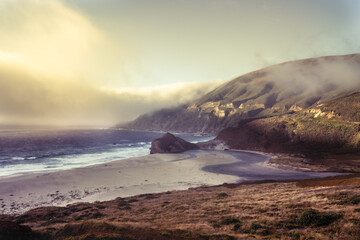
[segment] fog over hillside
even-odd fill
[[[315,104],[330,100],[353,92],[360,91],[360,54],[339,56],[332,56],[300,60],[279,64],[246,74],[224,84],[205,95],[184,108],[162,110],[151,115],[146,115],[129,124],[128,127],[144,129],[211,132],[217,132],[223,128],[234,125],[239,119],[246,118],[261,117],[301,110]]]

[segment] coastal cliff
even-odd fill
[[[243,149],[254,150],[273,153],[285,153],[301,157],[286,160],[273,158],[270,162],[281,164],[301,166],[309,167],[309,164],[327,166],[326,170],[359,172],[360,154],[360,93],[355,93],[350,95],[338,98],[323,104],[316,104],[311,107],[295,113],[265,118],[251,119],[240,121],[236,126],[222,130],[218,135],[215,140],[223,143],[234,149]],[[295,161],[302,161],[303,163],[298,163]]]
[[[358,152],[360,145],[360,93],[355,93],[348,96],[341,97],[324,104],[317,104],[300,112],[265,118],[251,119],[244,121],[239,121],[236,126],[222,130],[216,138],[218,140],[222,140],[232,148],[241,149],[248,149],[259,150],[269,152],[301,152],[309,154],[315,154],[320,152],[343,153]]]
[[[339,56],[331,56],[288,62],[268,67],[239,77],[217,88],[188,105],[172,109],[160,110],[151,114],[140,116],[138,119],[122,127],[145,130],[161,130],[183,132],[202,132],[216,134],[216,139],[208,143],[200,144],[201,148],[214,148],[220,143],[227,148],[253,150],[279,154],[284,153],[300,157],[284,161],[271,159],[270,162],[290,165],[297,161],[301,161],[297,167],[308,167],[309,163],[337,167],[324,169],[329,170],[359,172],[360,148],[360,54]]]
[[[287,62],[269,67],[243,75],[220,86],[212,91],[189,104],[170,109],[164,109],[141,116],[132,122],[117,126],[124,128],[142,130],[156,130],[178,132],[199,132],[216,134],[225,128],[237,126],[238,122],[247,119],[272,117],[301,111],[330,101],[360,91],[360,53],[351,55],[323,57]]]

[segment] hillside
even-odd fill
[[[132,122],[118,127],[142,130],[160,130],[167,131],[216,133],[225,128],[234,126],[242,119],[276,116],[293,112],[297,112],[315,105],[318,105],[355,92],[360,91],[360,54],[340,56],[332,56],[301,60],[279,64],[246,74],[224,84],[198,99],[190,104],[171,109],[165,109],[149,114],[144,115]],[[353,117],[348,115],[349,119]]]
[[[236,126],[222,130],[216,138],[220,140],[224,140],[231,148],[247,148],[265,151],[295,151],[299,149],[307,149],[311,152],[318,151],[327,151],[336,152],[344,150],[349,151],[357,151],[360,145],[360,124],[359,120],[360,114],[360,93],[355,93],[348,96],[338,98],[325,104],[317,104],[299,112],[264,118],[250,119],[239,121]]]
[[[79,203],[62,207],[44,207],[31,210],[24,214],[17,216],[10,216],[0,215],[0,239],[9,240],[20,239],[24,240],[55,239],[59,240],[82,239],[101,240],[99,239],[154,240],[184,239],[199,240],[275,239],[359,239],[360,235],[360,187],[360,175],[346,175],[321,179],[304,180],[293,182],[267,182],[235,184],[226,184],[219,186],[194,188],[184,191],[177,191],[154,194],[147,194],[124,198],[117,198],[113,201],[89,203]]]
[[[359,172],[360,154],[360,93],[354,93],[347,96],[340,97],[323,104],[316,104],[306,109],[296,112],[272,117],[239,121],[236,126],[224,129],[218,135],[216,139],[224,142],[231,148],[257,150],[265,152],[282,153],[300,153],[304,156],[310,158],[314,164],[319,163],[328,165],[335,169],[340,165],[342,170]],[[292,161],[283,163],[288,164]]]

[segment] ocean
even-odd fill
[[[113,129],[50,129],[43,130],[35,129],[9,129],[7,130],[0,130],[0,177],[3,177],[38,172],[54,171],[81,167],[114,161],[115,160],[147,155],[150,151],[151,142],[155,139],[160,137],[165,134],[161,132],[134,131]],[[196,134],[174,134],[184,139],[193,143],[210,140],[213,136],[200,135]]]

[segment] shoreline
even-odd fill
[[[359,219],[358,205],[352,201],[358,201],[360,191],[359,187],[360,179],[359,175],[340,176],[317,179],[286,181],[260,181],[253,183],[224,184],[216,186],[204,186],[181,191],[175,191],[152,194],[145,194],[102,202],[73,204],[66,207],[45,207],[32,210],[18,216],[2,216],[7,220],[19,223],[32,229],[34,233],[44,235],[44,239],[83,238],[89,236],[101,239],[114,237],[132,239],[145,239],[147,235],[157,239],[187,239],[200,239],[199,236],[205,236],[212,239],[249,239],[249,233],[256,239],[271,238],[275,235],[287,237],[294,237],[294,227],[301,236],[322,239],[344,237],[349,239],[357,234],[354,230],[354,219]],[[315,212],[314,222],[318,216],[339,216],[321,226],[303,225],[298,221],[308,210]],[[253,228],[254,223],[258,224],[260,231],[250,232]],[[333,221],[339,227],[340,232],[334,232]],[[295,226],[289,228],[283,226]]]
[[[310,169],[306,169],[298,167],[282,166],[271,164],[269,162],[272,158],[273,155],[260,153],[255,151],[243,151],[239,150],[235,151],[229,150],[224,152],[224,154],[235,154],[241,160],[233,163],[209,165],[202,168],[205,171],[222,174],[228,174],[240,177],[244,179],[243,181],[238,181],[237,183],[244,182],[244,181],[251,182],[271,180],[279,181],[296,180],[300,180],[312,178],[316,178],[327,177],[331,176],[342,175],[343,173],[336,172],[330,171],[313,171]],[[246,161],[242,161],[241,159],[246,159]]]
[[[355,154],[330,155],[322,158],[307,158],[303,156],[298,156],[293,154],[279,153],[270,153],[271,158],[268,161],[268,165],[283,169],[297,169],[301,171],[331,172],[346,173],[359,173],[359,164],[360,156]]]
[[[63,206],[79,202],[91,202],[112,200],[118,197],[128,197],[143,194],[182,190],[204,186],[213,186],[225,184],[266,180],[291,180],[338,175],[338,173],[324,173],[310,172],[306,174],[299,171],[279,169],[266,163],[271,155],[257,152],[238,151],[198,150],[177,154],[155,154],[118,160],[80,168],[50,172],[29,174],[5,178],[0,178],[0,205],[2,209],[1,214],[9,214],[13,215],[20,214],[32,209],[44,206]],[[292,175],[299,174],[298,178]]]
[[[234,157],[216,152],[207,152],[203,151],[195,152],[190,151],[182,154],[157,154],[118,160],[107,163],[85,167],[46,173],[29,174],[18,176],[0,179],[0,204],[2,211],[0,214],[10,214],[14,215],[19,214],[31,209],[44,206],[64,206],[78,202],[86,202],[105,201],[114,199],[118,197],[126,197],[149,193],[157,193],[175,190],[184,190],[205,185],[210,186],[236,182],[239,178],[234,176],[207,172],[201,170],[203,166],[219,163],[232,163],[238,161]]]

